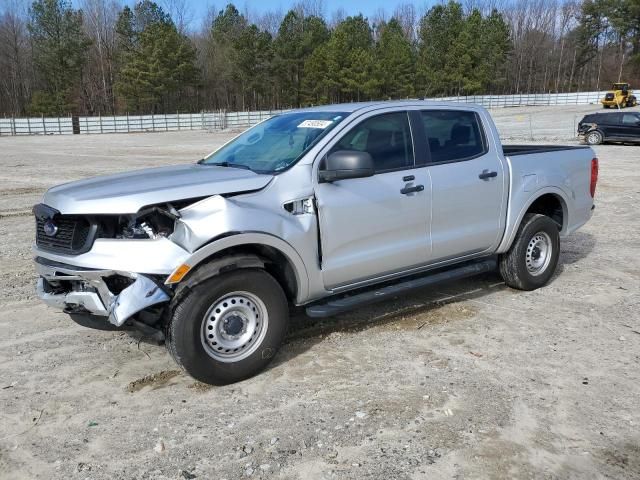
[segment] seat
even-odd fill
[[[405,144],[402,131],[370,129],[368,133],[366,150],[373,158],[376,171],[389,170],[406,166]]]
[[[471,141],[471,126],[459,124],[455,124],[452,128],[450,138],[445,144],[443,155],[447,157],[446,160],[462,159],[472,156],[478,153],[478,145]]]
[[[455,124],[452,128],[450,138],[445,144],[445,148],[458,147],[468,144],[471,134],[471,127],[466,125],[459,124]]]

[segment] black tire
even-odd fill
[[[166,345],[170,353],[179,366],[195,379],[208,384],[221,385],[236,382],[252,376],[264,369],[276,354],[286,334],[289,317],[287,300],[281,287],[271,275],[260,269],[238,269],[237,270],[203,280],[190,288],[186,294],[179,296],[177,305],[172,305],[169,322],[166,328]],[[254,312],[257,305],[259,311],[265,310],[266,314],[261,317],[264,332],[249,333],[256,338],[236,353],[247,357],[236,359],[228,357],[223,361],[219,360],[226,355],[235,355],[234,351],[227,354],[214,350],[221,348],[210,345],[205,333],[208,329],[214,328],[217,333],[219,324],[211,322],[215,315],[210,309],[228,299],[234,299],[242,293],[254,299]],[[224,318],[244,318],[242,329],[247,330],[246,317],[239,316],[231,309]],[[222,315],[216,322],[223,322]]]
[[[550,217],[539,214],[527,214],[522,221],[510,250],[506,253],[501,255],[499,265],[500,272],[505,282],[509,287],[521,290],[534,290],[547,284],[556,270],[559,255],[560,243],[558,226]],[[548,248],[544,260],[540,260],[542,255],[541,248],[542,244],[547,244]],[[538,262],[542,262],[538,270],[532,270]],[[536,258],[536,245],[538,249]]]
[[[592,145],[597,145],[602,143],[604,139],[603,133],[598,130],[592,130],[594,131],[587,132],[585,135],[585,139],[587,144]]]

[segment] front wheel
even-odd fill
[[[500,257],[500,272],[507,285],[513,288],[521,290],[534,290],[547,284],[555,272],[558,260],[560,243],[558,227],[554,221],[545,215],[537,214],[527,214],[524,218],[513,243],[509,251]]]
[[[257,269],[242,269],[210,278],[199,283],[184,296],[174,308],[167,329],[167,348],[178,364],[192,377],[205,383],[218,385],[236,382],[254,375],[266,367],[278,350],[286,333],[289,315],[286,297],[278,282],[267,272]]]
[[[596,145],[601,144],[603,140],[603,136],[601,132],[594,130],[595,131],[588,132],[586,136],[586,142],[590,145]]]

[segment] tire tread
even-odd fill
[[[508,251],[500,256],[499,265],[499,271],[505,282],[509,287],[521,290],[533,290],[546,284],[551,278],[556,267],[559,253],[559,234],[557,228],[557,224],[549,217],[545,215],[534,213],[528,213],[524,217],[519,227],[512,245]],[[527,272],[523,260],[526,248],[529,241],[529,237],[526,233],[527,229],[538,230],[545,228],[549,229],[553,243],[552,260],[548,267],[549,271],[543,273],[541,277],[533,277]],[[535,224],[539,224],[539,226],[532,228]]]

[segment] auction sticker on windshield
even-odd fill
[[[324,129],[326,128],[334,122],[331,120],[306,120],[299,124],[297,128],[317,128]]]

